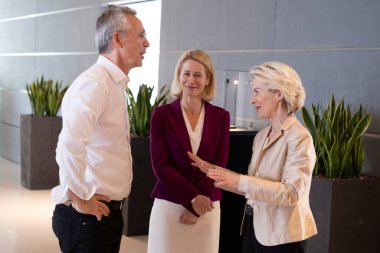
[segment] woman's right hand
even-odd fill
[[[202,195],[197,195],[192,202],[192,206],[195,212],[200,216],[204,215],[204,214],[213,210],[214,208],[214,207],[213,203],[209,197]]]
[[[238,189],[240,178],[240,174],[237,173],[226,169],[210,169],[207,174],[207,176],[215,181],[215,186],[217,187],[224,188],[224,187],[236,190]]]

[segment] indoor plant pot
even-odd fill
[[[60,132],[62,127],[62,117],[47,117],[28,115],[21,115],[20,121],[21,137],[21,180],[22,186],[32,190],[41,189],[49,189],[59,184],[59,169],[55,159],[55,150]]]
[[[42,77],[25,86],[32,108],[33,115],[21,115],[20,120],[21,152],[21,184],[28,189],[49,189],[59,184],[59,171],[58,166],[55,160],[55,151],[58,139],[62,126],[62,117],[56,116],[61,104],[62,99],[68,87],[61,88],[61,83],[47,80]]]
[[[153,200],[150,195],[156,181],[152,171],[150,155],[150,137],[143,137],[133,136],[131,139],[131,151],[133,159],[132,165],[133,171],[133,181],[130,196],[126,199],[126,203],[123,208],[123,214],[124,224],[123,233],[128,236],[143,235],[148,234],[150,213],[153,204]]]
[[[380,220],[377,215],[380,211],[380,179],[363,176],[361,172],[364,156],[362,138],[370,123],[371,117],[361,106],[356,112],[352,112],[350,104],[346,109],[343,98],[337,105],[333,95],[325,110],[321,105],[312,105],[312,114],[303,107],[302,114],[304,122],[313,137],[317,160],[312,181],[310,195],[310,205],[317,224],[318,234],[309,239],[308,245],[310,253],[365,252],[378,252]]]
[[[311,186],[310,201],[310,205],[317,224],[318,231],[317,235],[309,239],[308,244],[310,253],[331,252],[338,253],[358,252],[375,253],[379,252],[380,218],[379,214],[380,212],[380,179],[366,177],[359,179],[350,179],[338,180],[315,177],[313,177]]]
[[[131,193],[126,200],[126,203],[123,207],[123,217],[124,223],[123,234],[128,236],[143,235],[148,234],[149,228],[150,213],[154,201],[150,195],[156,182],[151,165],[150,148],[150,125],[151,113],[156,106],[166,103],[169,91],[166,86],[162,87],[153,105],[150,103],[153,88],[143,84],[140,87],[136,100],[131,91],[127,88],[127,107],[130,121],[131,131],[131,150],[133,161],[132,163],[133,177]]]

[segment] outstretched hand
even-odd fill
[[[197,167],[203,172],[207,174],[207,176],[215,181],[215,186],[221,188],[228,188],[232,189],[237,190],[239,183],[240,178],[240,174],[234,172],[224,168],[217,166],[214,165],[203,160],[198,156],[188,151],[187,153],[190,158],[193,162],[191,164],[196,167]]]
[[[238,189],[240,177],[240,174],[237,173],[226,169],[210,169],[207,174],[208,177],[214,180],[215,180],[215,186],[217,187],[224,188],[228,188],[236,190]]]
[[[188,151],[187,153],[189,157],[193,162],[190,164],[192,165],[199,168],[201,171],[207,174],[208,170],[216,167],[214,165],[203,160],[198,156],[194,154],[193,153]]]

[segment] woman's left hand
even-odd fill
[[[209,169],[215,168],[215,165],[209,163],[203,160],[198,156],[188,151],[187,153],[190,158],[193,162],[190,164],[192,165],[199,168],[202,172],[207,173]]]
[[[226,169],[209,169],[207,173],[207,176],[212,179],[215,180],[215,185],[216,187],[225,188],[229,188],[235,190],[237,190],[239,185],[240,178],[240,174],[234,172]]]

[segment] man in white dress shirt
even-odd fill
[[[126,108],[125,89],[129,80],[128,74],[131,69],[142,65],[143,56],[149,43],[145,36],[145,30],[135,11],[127,7],[113,6],[105,10],[97,20],[95,40],[100,54],[96,63],[77,78],[66,92],[62,104],[63,127],[59,137],[56,152],[56,159],[59,166],[60,185],[52,189],[52,197],[57,205],[54,211],[52,225],[54,232],[59,240],[60,247],[62,252],[89,252],[94,253],[119,252],[123,226],[122,213],[123,200],[128,196],[131,188],[132,174],[132,160],[130,148],[129,120]]]

